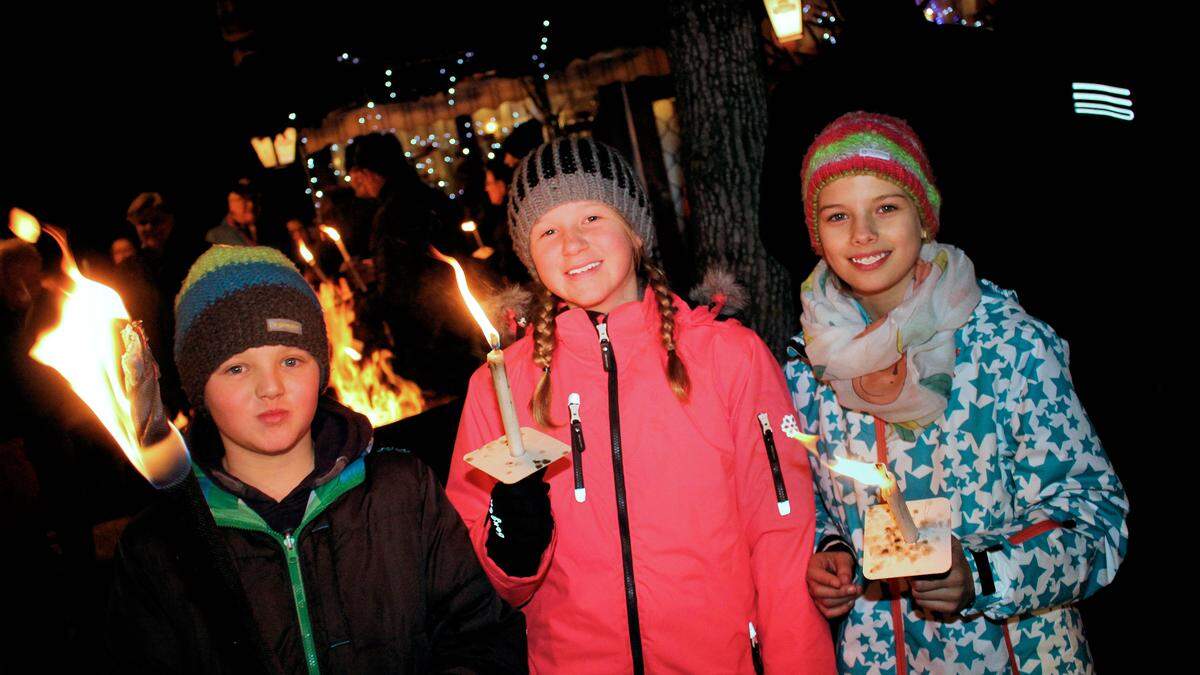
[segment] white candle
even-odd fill
[[[894,476],[883,463],[877,463],[876,467],[884,477],[884,483],[880,488],[881,495],[887,504],[901,534],[906,542],[911,543],[916,542],[919,537],[919,532],[913,520],[905,499]]]
[[[520,427],[515,406],[507,377],[503,353],[499,348],[494,348],[487,354],[487,362],[492,375],[502,420],[509,446],[510,454],[514,457],[522,456],[525,452],[520,433]]]

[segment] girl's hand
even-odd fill
[[[863,592],[860,586],[853,584],[855,563],[853,556],[845,551],[815,552],[810,559],[807,572],[807,582],[809,591],[818,608],[825,617],[830,619],[842,616],[847,613],[857,597]]]
[[[952,566],[946,573],[915,578],[911,581],[912,597],[922,608],[931,611],[955,614],[972,604],[975,598],[974,581],[958,539],[952,537]]]

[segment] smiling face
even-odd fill
[[[304,349],[279,345],[250,348],[227,360],[208,378],[203,399],[220,433],[227,452],[238,451],[264,455],[282,455],[290,451],[310,434],[319,394],[320,367],[315,358]]]
[[[638,263],[636,255],[642,244],[619,214],[604,203],[595,201],[573,201],[561,204],[542,215],[535,223],[530,232],[530,252],[539,278],[551,292],[572,306],[606,313],[618,305],[638,300],[636,271]]]
[[[826,262],[838,277],[847,284],[873,318],[885,315],[901,302],[912,280],[922,244],[920,219],[917,209],[902,189],[890,182],[868,175],[854,175],[834,180],[820,191],[817,208],[817,228]]]

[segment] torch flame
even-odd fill
[[[468,220],[461,223],[461,228],[463,232],[475,232],[477,229],[477,225],[475,221],[471,220]]]
[[[321,225],[319,229],[334,242],[340,242],[341,238],[340,234],[334,227],[326,225]]]
[[[456,259],[444,255],[435,248],[431,247],[432,254],[439,260],[448,264],[453,268],[457,285],[471,315],[480,328],[492,349],[497,349],[500,344],[500,334],[491,323],[482,307],[470,292],[463,269]]]
[[[849,477],[863,484],[879,487],[885,487],[888,481],[887,477],[880,471],[876,464],[835,456],[832,462],[823,462],[827,468],[838,474]]]
[[[307,263],[311,265],[315,258],[303,241],[299,241],[298,244],[299,252],[301,256],[305,261]]]
[[[146,449],[140,445],[132,411],[132,404],[125,390],[119,357],[125,349],[119,333],[132,320],[119,295],[113,289],[82,276],[62,232],[49,226],[44,229],[59,245],[63,253],[62,267],[70,283],[65,288],[59,323],[41,335],[30,351],[32,358],[60,372],[71,388],[95,414],[135,468],[154,485],[163,486],[175,481],[179,470],[186,467],[186,448],[174,427],[166,440]],[[29,215],[35,227],[38,221]]]
[[[36,218],[24,210],[17,208],[10,209],[10,223],[9,227],[15,236],[28,243],[32,244],[36,243],[40,236],[41,232],[41,226]]]

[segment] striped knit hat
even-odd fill
[[[811,244],[817,255],[823,255],[817,228],[817,205],[820,191],[833,180],[851,175],[868,174],[894,183],[905,191],[920,213],[922,225],[932,239],[938,231],[941,197],[936,187],[926,153],[917,135],[905,121],[888,115],[860,112],[843,114],[823,129],[810,146],[803,162],[802,187]]]
[[[329,377],[329,346],[322,308],[315,293],[290,260],[275,248],[215,245],[202,255],[192,266],[175,301],[175,331],[174,356],[185,392],[193,406],[203,407],[204,389],[209,377],[226,359],[250,348],[272,345],[301,347],[316,358],[321,370],[320,390],[324,389]]]
[[[560,204],[585,200],[602,202],[617,211],[643,242],[643,252],[652,255],[655,245],[655,230],[646,191],[630,165],[614,148],[586,137],[566,137],[542,145],[526,155],[516,171],[509,194],[508,220],[514,250],[536,280],[537,275],[530,251],[529,234],[535,222],[543,215]]]

